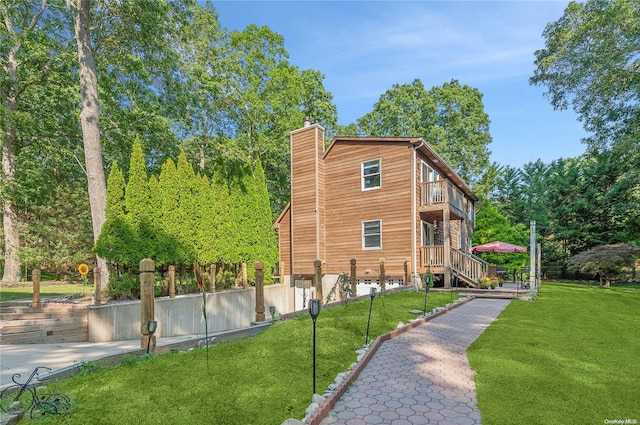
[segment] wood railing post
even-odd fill
[[[322,277],[322,264],[321,260],[314,260],[314,281],[316,288],[316,297],[322,302],[323,298]]]
[[[356,272],[356,259],[350,259],[350,274],[351,292],[354,297],[357,295]]]
[[[33,293],[33,297],[32,308],[41,308],[40,284],[41,274],[40,269],[35,269],[32,271]]]
[[[140,327],[142,336],[141,341],[141,348],[150,347],[151,351],[155,348],[156,342],[156,338],[155,333],[150,337],[147,327],[148,322],[154,320],[154,291],[155,269],[155,265],[153,260],[147,258],[140,261],[139,265],[140,273],[140,286],[141,308],[141,323]]]
[[[385,260],[384,258],[380,258],[380,291],[382,292],[386,290],[386,281],[385,264]]]
[[[216,277],[217,267],[215,263],[211,263],[209,271],[210,283],[210,292],[215,294],[216,290]]]
[[[265,320],[264,290],[264,285],[263,280],[264,276],[263,267],[263,263],[258,261],[254,263],[254,268],[255,272],[254,276],[255,280],[256,301],[255,312],[256,312],[255,319],[256,322],[264,322]]]
[[[102,288],[101,283],[101,279],[100,268],[96,266],[93,270],[94,282],[94,306],[100,306],[101,304],[101,298],[102,293],[101,290]]]
[[[450,213],[449,207],[445,206],[443,213],[443,233],[444,237],[443,250],[444,281],[444,288],[451,288],[451,259],[452,255],[451,246],[451,236]]]
[[[175,298],[176,294],[175,281],[175,267],[174,265],[170,265],[168,269],[169,285],[169,294],[170,298]]]

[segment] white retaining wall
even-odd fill
[[[133,301],[89,307],[88,333],[90,342],[102,342],[137,339],[141,337],[141,310],[140,301]],[[159,322],[156,334],[159,338],[185,335],[204,334],[205,328],[202,310],[203,299],[202,294],[179,295],[175,298],[156,298],[154,309],[155,320]],[[230,290],[206,294],[208,332],[211,333],[247,327],[255,320],[255,287],[244,289]],[[269,306],[275,306],[277,313],[284,314],[294,311],[294,288],[281,284],[264,286],[265,310],[266,319],[270,320]]]

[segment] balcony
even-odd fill
[[[437,213],[442,211],[447,205],[453,214],[454,218],[463,219],[467,218],[465,212],[464,193],[449,182],[449,180],[444,179],[425,183],[420,183],[420,195],[419,212],[428,212]]]

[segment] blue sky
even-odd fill
[[[546,24],[560,18],[568,2],[563,1],[240,1],[213,2],[221,24],[229,30],[241,30],[251,24],[268,27],[284,36],[291,63],[303,69],[317,69],[325,75],[324,87],[332,93],[340,124],[348,124],[372,110],[377,99],[394,84],[406,84],[417,78],[428,88],[456,79],[482,91],[485,109],[491,120],[491,161],[516,167],[539,158],[547,163],[561,157],[576,157],[586,150],[580,140],[587,135],[573,111],[554,111],[543,95],[545,88],[530,86],[527,79],[533,74],[534,51],[544,46],[542,34]]]

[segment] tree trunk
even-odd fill
[[[8,194],[4,194],[2,202],[3,225],[4,235],[4,254],[5,258],[4,265],[3,282],[17,282],[21,280],[20,262],[18,256],[18,250],[20,245],[20,241],[18,229],[18,218],[16,208]],[[3,143],[2,158],[3,184],[5,191],[14,179],[15,167],[15,144],[11,135],[7,134]],[[15,137],[15,128],[14,131],[13,137]]]
[[[17,72],[18,62],[15,54],[21,45],[17,44],[8,53],[6,70],[8,75],[10,84],[6,94],[0,93],[0,97],[5,99],[6,112],[5,131],[2,149],[2,178],[3,188],[2,205],[4,240],[4,265],[3,282],[18,282],[21,278],[20,262],[18,256],[18,250],[20,245],[18,216],[16,207],[12,200],[12,184],[15,179],[15,168],[17,141],[16,126],[14,115],[17,108],[18,79]]]
[[[82,106],[80,117],[83,139],[89,198],[91,211],[94,241],[98,239],[103,224],[105,220],[106,194],[106,186],[100,137],[98,89],[96,74],[96,63],[90,44],[90,0],[67,0],[67,4],[74,17],[74,24],[78,50],[80,85]],[[97,257],[97,264],[100,269],[101,279],[101,290],[107,286],[109,278],[109,272],[105,258]]]

